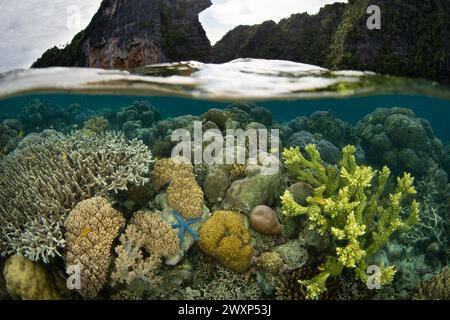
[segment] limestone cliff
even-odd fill
[[[199,21],[198,14],[212,4],[210,0],[104,0],[99,9],[86,29],[75,36],[70,44],[61,49],[55,47],[46,51],[41,58],[36,61],[32,67],[64,66],[78,66],[108,68],[122,68],[129,69],[156,63],[184,60],[204,60],[208,58],[210,50],[210,43]]]

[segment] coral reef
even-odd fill
[[[274,236],[282,234],[282,229],[281,225],[278,221],[277,216],[274,210],[266,205],[260,205],[253,208],[250,213],[249,219],[252,229],[260,233],[267,235],[272,235]]]
[[[64,246],[62,226],[67,215],[79,202],[97,195],[104,195],[127,189],[129,184],[142,185],[148,181],[147,175],[151,161],[151,153],[142,142],[135,140],[127,142],[121,133],[108,133],[92,136],[84,136],[83,132],[77,131],[70,135],[52,135],[39,142],[24,145],[3,159],[0,164],[0,227],[0,249],[3,254],[18,253],[32,260],[42,260],[47,263],[51,257],[59,255],[58,249]]]
[[[326,162],[332,164],[337,164],[341,158],[341,154],[338,148],[333,144],[327,140],[323,139],[312,134],[306,131],[300,131],[288,136],[290,137],[285,144],[288,147],[298,147],[303,149],[309,144],[314,144],[318,149],[322,159]]]
[[[208,172],[205,180],[203,186],[205,195],[209,202],[213,203],[217,203],[222,202],[225,198],[227,190],[230,185],[231,181],[230,172],[227,165],[212,165],[208,167]]]
[[[129,106],[122,108],[117,114],[117,121],[119,125],[123,125],[125,123],[129,121],[140,121],[142,126],[146,127],[150,127],[155,122],[161,120],[161,116],[158,110],[154,107],[147,101],[135,101]]]
[[[221,266],[218,266],[215,272],[212,280],[199,290],[203,293],[199,299],[208,300],[258,300],[261,296],[261,290],[254,280],[232,271]]]
[[[118,234],[120,229],[124,227],[125,221],[120,212],[111,207],[106,199],[99,197],[95,197],[90,199],[82,201],[70,212],[64,224],[66,229],[65,236],[66,243],[65,252],[65,263],[68,270],[72,269],[74,266],[78,267],[81,276],[80,281],[81,287],[77,289],[83,298],[95,298],[100,290],[106,282],[108,270],[111,262],[111,255],[110,253],[113,241]]]
[[[4,267],[3,273],[9,295],[14,299],[31,300],[58,300],[62,298],[57,290],[51,274],[37,262],[31,261],[24,257],[15,255],[7,260]]]
[[[325,111],[316,111],[308,117],[299,117],[292,120],[287,123],[283,131],[283,138],[287,138],[300,131],[306,131],[312,134],[317,134],[321,136],[326,140],[338,147],[342,148],[349,143],[354,145],[358,143],[358,139],[354,130],[349,124],[335,117],[331,112]]]
[[[362,145],[366,151],[368,160],[375,165],[386,165],[396,172],[400,174],[404,172],[410,172],[418,177],[425,175],[429,169],[443,163],[443,145],[434,135],[428,120],[417,118],[412,110],[401,108],[392,108],[390,109],[380,108],[372,113],[367,115],[357,124],[356,129],[357,134],[361,139]]]
[[[418,222],[419,206],[415,200],[411,201],[411,196],[415,195],[416,191],[412,185],[413,179],[408,173],[397,179],[397,188],[388,197],[389,204],[385,205],[384,194],[391,171],[385,166],[382,171],[375,170],[370,167],[356,165],[355,155],[356,149],[353,145],[342,148],[343,158],[338,166],[328,166],[323,162],[315,145],[309,145],[304,149],[308,155],[308,160],[303,156],[298,147],[287,149],[283,152],[286,168],[295,176],[297,180],[310,183],[314,188],[314,196],[307,199],[308,206],[303,206],[295,202],[289,190],[282,196],[283,212],[289,216],[303,215],[307,216],[310,229],[314,229],[321,235],[332,235],[337,242],[336,251],[336,256],[328,256],[323,267],[323,271],[313,278],[308,280],[302,280],[301,284],[305,286],[307,299],[316,299],[327,290],[326,285],[327,279],[331,276],[339,276],[345,268],[354,269],[356,278],[365,281],[367,277],[366,270],[366,259],[377,252],[386,242],[391,234],[397,230],[407,230],[414,224]],[[381,271],[388,283],[392,278],[387,275],[392,274],[393,267],[386,267]],[[409,211],[409,216],[402,221],[401,215],[405,209]],[[368,192],[373,188],[373,192]]]
[[[242,273],[247,271],[250,268],[251,258],[253,254],[253,249],[250,243],[250,237],[245,216],[236,212],[226,211],[216,211],[204,224],[200,231],[199,240],[198,245],[204,253],[215,258],[224,266],[236,272]]]
[[[109,122],[107,119],[102,116],[96,116],[91,118],[84,123],[83,130],[88,130],[97,133],[101,133],[105,131],[109,128]]]
[[[126,288],[127,296],[143,297],[145,291],[157,285],[161,282],[161,278],[156,274],[156,270],[159,266],[161,262],[161,257],[156,254],[152,254],[144,258],[145,247],[147,247],[146,241],[147,237],[136,225],[131,224],[127,226],[125,233],[120,236],[120,244],[115,249],[117,256],[115,263],[114,270],[111,276],[113,286],[118,286],[122,283]]]
[[[11,124],[8,120],[4,120],[3,123],[0,123],[0,160],[16,148],[21,138],[20,136],[21,132],[23,133],[22,128],[21,130],[21,125],[12,127]]]
[[[277,274],[280,271],[284,264],[283,260],[280,255],[279,253],[272,251],[274,252],[265,252],[263,253],[258,257],[257,266],[273,274]]]
[[[275,203],[282,191],[283,183],[283,177],[280,169],[279,172],[271,175],[263,175],[259,173],[252,176],[249,175],[244,179],[233,182],[227,192],[224,204],[225,208],[233,210],[237,210],[242,212],[249,213],[255,206],[264,204],[269,206]]]
[[[157,160],[151,173],[151,180],[154,187],[158,191],[165,185],[171,182],[176,174],[187,174],[192,173],[193,168],[191,164],[186,162],[181,159],[173,158],[165,158]]]
[[[199,217],[202,213],[204,197],[203,191],[197,183],[193,173],[188,171],[176,173],[175,177],[172,180],[167,190],[169,206],[175,209],[187,219]]]
[[[450,300],[450,268],[447,266],[442,269],[440,273],[434,276],[431,280],[420,283],[417,289],[417,293],[414,295],[414,299],[419,300]]]

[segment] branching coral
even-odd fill
[[[407,231],[410,226],[418,222],[419,206],[415,200],[409,201],[416,192],[412,185],[413,179],[408,173],[397,179],[397,187],[387,198],[383,197],[390,174],[390,170],[386,166],[380,171],[364,166],[358,166],[354,156],[356,148],[352,146],[347,146],[342,149],[343,158],[338,166],[328,166],[322,161],[315,145],[310,144],[305,149],[308,159],[303,156],[298,147],[285,150],[283,155],[287,169],[296,176],[299,181],[307,182],[314,187],[314,195],[307,198],[307,206],[303,206],[295,201],[292,195],[288,190],[282,197],[283,211],[286,216],[306,215],[309,223],[309,228],[315,230],[321,235],[331,234],[337,242],[336,256],[329,256],[323,267],[323,271],[310,280],[302,280],[301,283],[307,290],[306,298],[317,299],[326,289],[326,281],[331,276],[339,276],[344,268],[355,269],[356,277],[363,281],[367,280],[366,269],[366,259],[378,251],[386,242],[391,234],[397,230]],[[401,216],[404,210],[409,211],[409,215],[406,219],[402,220]],[[388,272],[392,275],[392,268],[382,268]],[[409,208],[405,209],[408,202],[410,202]],[[392,278],[387,276],[382,279]]]
[[[140,211],[135,213],[124,234],[121,235],[120,240],[121,244],[117,246],[115,250],[117,255],[115,262],[115,269],[111,276],[114,285],[122,284],[126,285],[127,291],[133,295],[140,297],[153,286],[158,285],[161,281],[161,277],[157,275],[156,270],[160,266],[162,258],[166,258],[176,254],[179,248],[179,242],[177,234],[171,227],[156,214],[150,212]]]
[[[201,289],[202,295],[201,299],[210,300],[255,300],[260,299],[262,293],[260,288],[254,280],[246,277],[221,266],[218,266],[213,278]]]
[[[441,272],[433,277],[431,280],[425,282],[421,282],[418,287],[416,295],[413,297],[417,300],[450,300],[450,269],[448,266],[443,268]]]
[[[0,250],[2,254],[18,253],[32,260],[42,260],[47,263],[50,258],[59,254],[57,249],[64,246],[63,232],[61,228],[68,213],[78,202],[96,196],[127,189],[128,184],[142,185],[147,182],[148,167],[151,162],[151,153],[142,142],[135,140],[127,142],[121,133],[107,133],[91,136],[79,131],[69,135],[52,135],[34,144],[28,144],[9,155],[0,162],[0,228]]]
[[[138,229],[137,225],[130,224],[127,228],[125,233],[120,236],[120,245],[116,247],[115,251],[117,255],[115,262],[115,269],[111,276],[114,286],[121,284],[125,284],[127,288],[127,291],[132,292],[134,296],[141,296],[145,290],[146,287],[157,285],[161,282],[161,278],[156,273],[156,269],[160,266],[161,258],[157,255],[151,255],[148,257],[144,257],[145,237],[144,233]]]
[[[440,215],[437,207],[433,205],[430,195],[426,195],[424,200],[421,204],[420,209],[420,219],[419,223],[411,228],[411,230],[406,233],[402,234],[402,239],[406,241],[408,244],[413,245],[420,242],[436,241],[440,247],[445,247],[447,240],[447,236],[445,230],[445,225],[443,219]]]
[[[103,286],[106,280],[108,270],[111,260],[111,254],[110,254],[112,243],[125,223],[125,221],[120,212],[112,208],[106,199],[99,197],[94,198],[82,201],[72,210],[65,221],[66,253],[65,257],[66,267],[69,269],[74,266],[78,266],[81,277],[80,281],[81,287],[77,291],[85,298],[95,298],[98,292]]]

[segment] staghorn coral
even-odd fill
[[[107,279],[107,274],[111,260],[111,256],[110,252],[113,241],[118,234],[120,229],[124,226],[125,221],[120,212],[112,208],[106,199],[99,197],[95,197],[81,202],[69,213],[64,225],[66,229],[65,237],[66,239],[66,245],[65,264],[68,269],[74,266],[79,267],[81,278],[81,288],[77,291],[85,298],[95,298]]]
[[[176,173],[175,177],[172,180],[167,190],[168,196],[168,202],[169,206],[177,210],[184,218],[189,219],[198,217],[202,214],[204,195],[201,187],[197,183],[194,174],[188,171],[181,171]]]
[[[153,169],[151,173],[151,179],[154,187],[158,191],[166,184],[170,183],[176,174],[188,173],[192,173],[193,168],[191,164],[184,161],[180,158],[166,158],[156,161]]]
[[[415,294],[414,299],[419,300],[450,300],[450,268],[447,266],[442,269],[440,273],[434,276],[431,280],[427,281],[420,282],[417,289],[417,293]]]
[[[204,224],[201,229],[198,243],[201,250],[205,253],[215,258],[224,266],[236,272],[244,273],[249,269],[253,252],[253,248],[250,242],[250,236],[247,225],[245,216],[236,212],[228,211],[216,211]]]
[[[419,223],[413,226],[408,232],[401,235],[401,238],[410,245],[422,242],[432,242],[434,241],[442,248],[446,247],[447,237],[445,230],[445,225],[443,219],[439,214],[439,210],[433,202],[430,195],[426,195],[420,207],[420,219]]]
[[[79,131],[68,135],[51,135],[35,143],[26,145],[10,154],[0,162],[0,220],[0,250],[2,254],[18,253],[32,260],[42,260],[47,263],[52,256],[60,255],[57,249],[64,246],[62,226],[68,213],[79,202],[97,195],[104,195],[126,189],[129,184],[142,185],[147,182],[148,167],[151,162],[151,154],[147,147],[137,140],[127,142],[121,133],[110,132],[92,136],[86,136]]]
[[[303,206],[295,201],[291,193],[287,190],[282,197],[283,213],[288,216],[304,215],[308,217],[309,228],[315,230],[321,235],[331,235],[337,242],[336,255],[327,257],[322,272],[310,280],[302,280],[301,284],[305,286],[307,292],[306,297],[310,299],[316,299],[327,290],[326,285],[327,279],[331,276],[339,277],[344,268],[354,269],[357,278],[362,281],[366,280],[366,259],[376,253],[386,242],[392,233],[397,230],[406,231],[414,224],[418,222],[419,206],[414,199],[407,209],[407,204],[416,191],[412,185],[413,179],[408,173],[397,179],[397,188],[384,199],[384,194],[391,171],[385,166],[381,171],[375,170],[370,167],[358,166],[354,155],[357,148],[350,146],[343,148],[343,159],[338,166],[328,166],[323,162],[315,145],[306,146],[307,159],[303,156],[298,148],[286,149],[283,154],[285,160],[286,168],[295,175],[298,180],[311,184],[314,188],[314,196],[307,198],[308,206]],[[386,267],[381,270],[386,272],[385,280],[392,280],[393,268]],[[404,220],[400,219],[404,209],[409,211],[410,215]]]
[[[38,263],[31,261],[24,257],[15,255],[10,257],[5,264],[3,272],[6,283],[6,288],[13,299],[33,300],[58,300],[62,298],[57,290],[51,274]]]

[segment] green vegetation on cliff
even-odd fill
[[[338,3],[325,6],[317,15],[296,14],[276,24],[272,21],[253,26],[240,26],[231,31],[212,48],[212,62],[223,62],[238,58],[257,58],[282,59],[318,65],[334,69],[346,69],[369,70],[381,73],[426,78],[446,82],[450,82],[450,8],[450,0],[409,1],[399,0],[350,0],[348,4]],[[369,30],[366,25],[369,16],[366,12],[369,5],[378,5],[381,10],[381,30]]]

